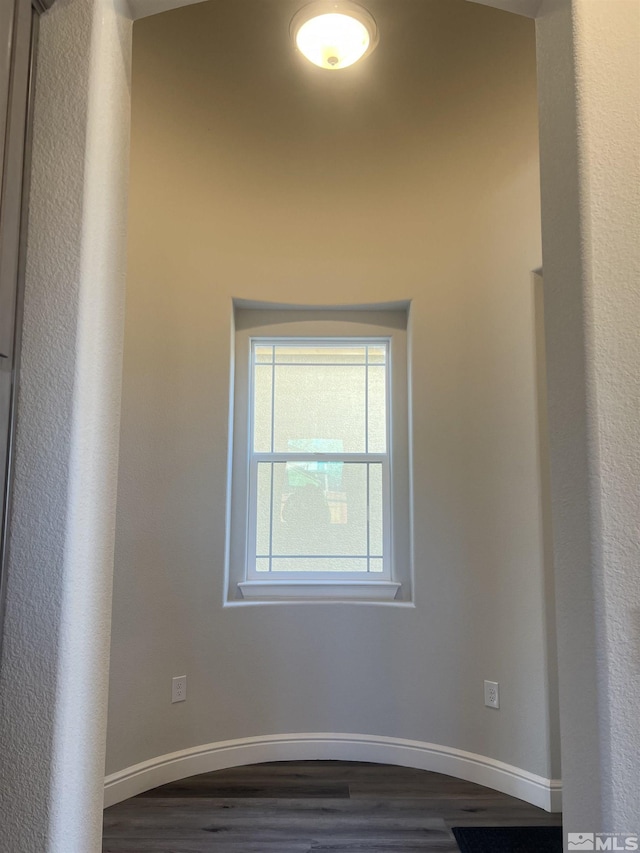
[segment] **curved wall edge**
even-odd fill
[[[237,739],[206,744],[163,755],[115,772],[105,778],[105,808],[152,788],[198,774],[237,766],[274,761],[325,760],[359,761],[402,766],[446,774],[500,791],[551,812],[561,812],[561,781],[548,779],[488,757],[440,745],[404,739],[370,735],[323,733],[297,733]]]

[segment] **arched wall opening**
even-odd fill
[[[124,237],[128,151],[131,8],[106,2],[59,3],[43,21],[36,111],[22,384],[17,437],[15,518],[9,583],[1,679],[4,699],[1,736],[6,765],[2,829],[8,850],[86,851],[99,849],[105,739],[111,580],[120,395]],[[640,796],[629,757],[638,746],[632,621],[639,602],[633,580],[637,543],[633,537],[638,459],[628,450],[637,445],[637,425],[628,402],[638,399],[635,323],[639,301],[629,273],[637,263],[638,77],[637,57],[638,5],[631,0],[608,2],[545,0],[536,7],[541,146],[543,249],[545,274],[560,673],[565,829],[631,831]],[[67,509],[62,527],[57,519],[60,500]],[[36,514],[40,522],[38,531],[28,522]]]
[[[560,758],[548,685],[555,681],[555,663],[547,659],[545,576],[535,384],[533,270],[541,265],[534,22],[457,0],[368,3],[385,38],[372,56],[343,75],[323,74],[290,50],[287,29],[298,2],[204,3],[145,19],[134,25],[129,237],[107,768],[110,802],[147,783],[149,771],[186,769],[185,759],[240,755],[256,747],[278,759],[283,744],[337,758],[356,748],[365,761],[394,750],[419,766],[448,761],[453,773],[481,767],[483,776],[520,793],[549,808],[557,796]],[[414,582],[400,603],[232,603],[224,608],[227,434],[233,300],[255,303],[345,306],[410,302],[413,448]],[[179,673],[187,673],[191,692],[183,707],[166,702],[166,686]],[[483,677],[501,682],[504,702],[498,712],[484,707]]]

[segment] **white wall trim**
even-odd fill
[[[354,600],[381,601],[393,601],[402,584],[393,581],[373,580],[317,580],[300,580],[296,581],[280,580],[259,581],[251,580],[237,583],[244,600],[301,601],[305,600],[328,601]]]
[[[374,762],[416,768],[449,775],[485,786],[518,798],[551,812],[561,812],[561,781],[545,778],[491,758],[445,746],[411,740],[370,735],[323,733],[297,733],[238,739],[207,744],[163,755],[113,773],[105,778],[105,808],[152,788],[196,774],[255,763],[290,760],[337,760]]]

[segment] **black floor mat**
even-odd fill
[[[533,827],[453,827],[452,831],[462,853],[563,853],[563,838],[562,827],[535,826]]]

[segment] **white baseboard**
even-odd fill
[[[480,755],[440,745],[397,738],[352,734],[318,733],[299,733],[239,739],[207,744],[160,756],[111,774],[105,778],[105,808],[149,789],[197,774],[238,766],[274,761],[323,760],[361,761],[409,767],[441,773],[479,784],[518,798],[551,812],[561,812],[561,782],[542,777],[508,764]]]

